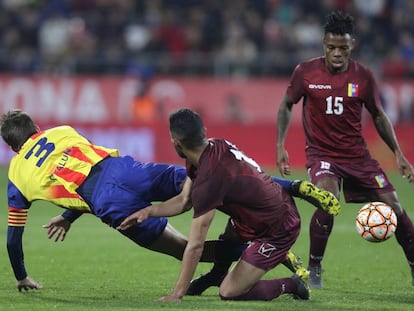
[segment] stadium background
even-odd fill
[[[353,57],[370,67],[378,78],[385,108],[395,126],[402,147],[410,161],[414,163],[414,147],[411,136],[414,129],[414,25],[409,21],[414,14],[414,1],[392,0],[326,0],[322,1],[276,0],[235,1],[201,0],[140,1],[126,0],[50,0],[4,0],[0,5],[0,113],[16,107],[29,111],[42,128],[65,123],[73,125],[96,143],[115,147],[143,161],[180,162],[170,145],[167,122],[168,112],[181,107],[190,107],[200,112],[206,122],[209,136],[227,137],[264,166],[275,166],[275,123],[277,108],[288,82],[289,75],[297,63],[309,57],[319,56],[322,52],[321,40],[324,17],[331,9],[343,9],[355,15],[358,44]],[[304,168],[304,141],[300,121],[301,108],[294,109],[293,123],[288,136],[291,165]],[[395,168],[394,159],[376,133],[369,119],[365,119],[365,129],[371,150],[386,168]],[[134,104],[142,95],[149,96],[152,106],[141,111],[134,111]],[[3,143],[0,147],[0,164],[6,165],[12,154]]]

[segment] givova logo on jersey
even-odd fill
[[[309,84],[309,89],[314,89],[327,90],[331,90],[332,88],[332,86],[331,85],[317,84]]]

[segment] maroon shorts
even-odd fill
[[[393,186],[379,164],[375,159],[369,158],[363,162],[355,163],[338,164],[332,160],[315,159],[308,159],[307,164],[308,174],[312,183],[317,184],[317,182],[323,178],[328,177],[335,179],[341,187],[341,182],[342,184],[345,200],[346,202],[359,203],[370,201],[377,195],[383,193],[391,192],[395,190]]]
[[[299,235],[300,231],[300,218],[292,219],[286,223],[286,230],[270,237],[264,237],[253,240],[246,250],[242,254],[241,259],[256,267],[267,271],[274,268],[279,264],[286,260],[287,254]]]

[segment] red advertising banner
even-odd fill
[[[289,79],[220,80],[209,78],[191,78],[159,77],[151,81],[148,88],[148,95],[154,99],[157,113],[153,120],[143,122],[133,116],[133,104],[135,96],[142,86],[141,81],[128,77],[109,76],[105,77],[85,76],[81,77],[29,76],[0,76],[0,114],[16,107],[27,111],[41,127],[69,124],[75,127],[95,143],[118,148],[124,154],[130,154],[142,161],[153,161],[173,163],[182,162],[175,154],[170,142],[167,120],[169,112],[182,107],[187,107],[197,110],[203,117],[206,123],[209,136],[223,137],[233,142],[263,166],[275,166],[276,122],[277,107],[284,94]],[[384,106],[395,127],[402,147],[410,161],[414,163],[414,145],[411,138],[414,128],[414,81],[391,80],[381,82],[380,88],[384,99]],[[287,146],[292,166],[304,167],[304,140],[300,122],[301,116],[301,108],[299,104],[294,110],[292,124],[288,134]],[[366,131],[368,144],[379,161],[390,168],[395,167],[394,158],[379,138],[371,124],[367,120]],[[6,165],[13,153],[2,143],[0,149],[0,165]]]
[[[132,114],[134,97],[142,86],[141,81],[133,78],[112,76],[95,77],[91,76],[75,77],[40,76],[12,76],[0,76],[0,113],[17,107],[28,111],[38,122],[50,122],[63,123],[68,122],[101,124],[111,122],[122,123],[135,121]],[[153,98],[158,106],[158,119],[165,120],[169,112],[181,107],[190,107],[202,113],[205,118],[217,122],[226,122],[233,119],[235,108],[243,115],[243,123],[274,123],[278,106],[283,96],[289,79],[273,79],[223,80],[208,78],[192,78],[160,77],[151,81],[148,87],[148,94]],[[414,81],[393,80],[381,82],[380,88],[384,101],[385,109],[393,122],[412,122],[414,118]],[[294,124],[300,121],[300,108],[296,107],[293,119]]]

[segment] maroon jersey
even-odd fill
[[[282,233],[286,235],[292,227],[296,227],[300,220],[296,207],[289,193],[281,186],[273,181],[270,176],[264,173],[255,161],[245,155],[228,141],[221,139],[210,139],[208,145],[200,157],[198,169],[188,164],[187,169],[188,176],[193,180],[191,197],[194,210],[194,219],[214,209],[220,210],[231,217],[234,226],[242,238],[249,241],[263,236],[276,237]]]
[[[325,64],[325,57],[320,57],[299,64],[293,72],[287,91],[287,96],[296,104],[303,97],[302,120],[306,138],[306,157],[331,158],[343,163],[356,158],[363,159],[369,155],[365,141],[362,136],[362,126],[361,122],[363,106],[371,112],[377,111],[380,104],[378,88],[372,73],[364,66],[350,59],[348,70],[340,73],[331,73]]]

